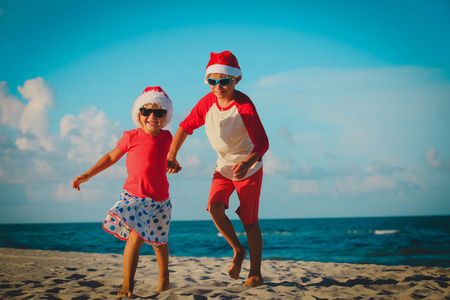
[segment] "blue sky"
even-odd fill
[[[81,193],[71,189],[71,180],[87,170],[103,155],[112,149],[124,130],[134,129],[130,114],[132,104],[146,86],[160,85],[174,102],[175,114],[169,129],[173,132],[195,104],[210,89],[202,81],[210,52],[229,50],[236,55],[243,72],[243,80],[236,86],[253,100],[269,136],[270,149],[264,158],[265,173],[260,208],[260,218],[301,218],[430,215],[450,214],[450,39],[450,3],[446,1],[276,1],[243,1],[236,3],[161,1],[3,1],[0,6],[0,223],[55,222],[100,222],[117,199],[126,176],[125,159],[83,185]],[[203,129],[198,129],[186,142],[179,154],[179,162],[184,168],[180,174],[169,176],[171,197],[174,205],[173,220],[195,220],[210,219],[205,207],[216,156],[210,147]],[[234,195],[228,216],[234,218],[238,200]]]

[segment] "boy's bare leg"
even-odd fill
[[[139,261],[139,257],[140,249],[143,243],[143,239],[136,233],[130,229],[130,234],[124,250],[123,262],[124,272],[124,279],[121,291],[117,295],[120,297],[128,297],[132,296],[134,285],[134,279],[137,267]]]
[[[153,246],[157,260],[159,268],[159,275],[158,286],[156,292],[160,293],[170,288],[169,271],[169,249],[167,244],[157,246]]]
[[[250,257],[250,270],[248,278],[244,285],[254,287],[264,284],[263,279],[261,273],[261,265],[263,244],[261,232],[258,222],[251,224],[243,224],[245,229],[248,241],[248,245]]]
[[[211,203],[209,210],[213,220],[216,226],[220,232],[225,238],[232,248],[233,248],[234,254],[228,273],[232,279],[239,279],[242,264],[247,254],[244,248],[239,241],[236,234],[233,226],[231,222],[225,213],[225,203]]]

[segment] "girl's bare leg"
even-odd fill
[[[233,226],[231,222],[225,213],[225,203],[211,203],[209,210],[213,220],[216,226],[220,232],[225,238],[232,248],[233,248],[234,254],[230,267],[228,271],[230,277],[234,279],[239,279],[242,264],[246,256],[246,252],[244,248],[239,241],[236,234]]]
[[[261,231],[258,222],[251,224],[243,224],[245,229],[248,241],[248,245],[250,256],[250,270],[248,278],[244,285],[254,287],[262,285],[264,282],[261,273],[261,265],[263,244]]]
[[[158,287],[156,291],[159,293],[169,289],[170,288],[169,271],[169,249],[167,244],[157,246],[153,246],[157,260],[159,268],[159,274]]]
[[[137,267],[139,261],[139,257],[140,249],[144,241],[136,232],[130,230],[130,234],[124,250],[123,262],[124,272],[124,279],[121,291],[117,295],[120,297],[128,297],[132,296],[134,285],[134,279]]]

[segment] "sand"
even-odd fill
[[[263,270],[265,285],[251,289],[242,285],[248,272],[249,260],[245,260],[240,280],[232,280],[226,273],[231,258],[218,258],[170,257],[171,289],[159,294],[154,291],[157,285],[158,271],[155,257],[151,255],[141,256],[137,272],[134,294],[136,299],[294,299],[450,299],[450,268],[398,266],[387,266],[381,265],[263,260]],[[0,248],[0,299],[116,299],[116,294],[120,289],[122,281],[122,255],[112,254],[101,254]]]

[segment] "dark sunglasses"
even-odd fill
[[[233,80],[233,78],[229,77],[231,78],[223,78],[218,80],[211,78],[207,78],[207,80],[208,84],[212,86],[216,86],[218,84],[223,87],[224,86],[228,86]]]
[[[150,109],[142,107],[139,111],[140,111],[141,115],[146,117],[151,115],[153,113],[155,117],[160,118],[164,117],[166,115],[167,111],[168,110],[160,109]]]

